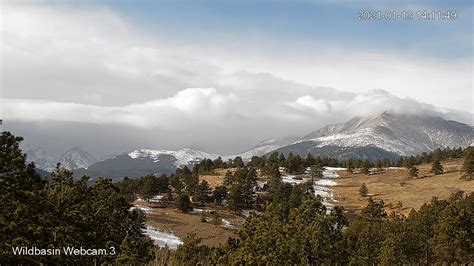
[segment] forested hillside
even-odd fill
[[[19,148],[21,138],[4,131],[1,136],[0,167],[0,198],[3,205],[0,214],[0,233],[1,264],[58,264],[124,263],[161,265],[260,264],[398,264],[469,263],[474,261],[474,193],[468,194],[459,191],[447,199],[433,199],[418,210],[413,210],[406,216],[399,213],[387,213],[382,201],[366,196],[367,204],[358,216],[348,221],[343,207],[326,208],[320,196],[315,196],[313,184],[309,182],[287,183],[282,181],[281,173],[305,173],[318,179],[324,166],[343,166],[363,172],[368,169],[396,165],[415,166],[418,162],[429,161],[433,163],[433,171],[437,170],[437,161],[446,158],[461,158],[463,162],[463,182],[471,183],[473,168],[473,148],[439,150],[416,157],[403,158],[398,162],[380,160],[374,164],[363,160],[340,161],[333,159],[307,156],[272,154],[268,157],[254,157],[246,165],[240,157],[225,163],[220,160],[203,160],[191,169],[184,167],[177,170],[175,174],[158,176],[148,175],[138,179],[125,178],[117,184],[106,178],[100,178],[91,185],[87,185],[87,177],[77,180],[73,179],[71,172],[58,166],[49,180],[38,175],[33,164],[25,164],[25,156]],[[161,207],[169,208],[173,207],[185,213],[198,206],[210,205],[239,213],[243,210],[251,211],[243,225],[235,230],[235,235],[217,246],[210,247],[202,244],[201,239],[194,234],[189,234],[175,251],[164,248],[153,247],[153,242],[144,234],[145,214],[136,208],[131,209],[131,202],[139,198],[145,201],[162,195]],[[81,247],[92,250],[105,249],[107,254],[84,256],[47,255],[39,256],[13,255],[14,247],[36,247],[42,249],[70,247]],[[225,167],[229,168],[221,185],[211,188],[207,182],[198,178],[203,174],[212,174]],[[268,181],[262,186],[257,182],[262,178]],[[210,220],[203,216],[203,222],[213,222],[212,215]]]
[[[87,185],[87,176],[79,180],[74,180],[70,171],[59,167],[54,171],[50,180],[45,179],[37,174],[34,164],[26,164],[25,156],[19,149],[19,144],[22,138],[14,136],[7,132],[3,132],[0,141],[0,201],[2,205],[0,212],[0,264],[4,265],[23,264],[95,264],[119,262],[147,262],[153,257],[151,239],[144,235],[145,217],[141,211],[130,209],[131,205],[121,196],[117,187],[108,179],[103,178],[99,179],[92,185]],[[104,254],[98,256],[66,255],[14,255],[13,249],[22,247],[35,248],[43,251],[67,248],[83,248],[93,252],[100,249],[104,249]]]

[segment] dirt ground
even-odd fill
[[[243,224],[245,219],[241,216],[219,207],[209,207],[199,208],[199,210],[204,209],[204,215],[206,217],[207,222],[202,222],[201,218],[203,214],[199,212],[184,213],[171,207],[165,208],[153,208],[152,212],[147,213],[147,224],[159,229],[172,233],[178,236],[183,240],[189,233],[194,232],[203,239],[201,243],[210,246],[216,246],[227,241],[229,237],[236,237],[235,230]],[[207,211],[213,210],[217,213],[221,224],[215,225],[212,221],[212,215]],[[153,204],[141,202],[136,202],[135,205],[152,206]],[[221,219],[225,219],[225,221],[229,222],[231,228],[224,227],[224,224]]]
[[[448,198],[453,193],[460,190],[469,193],[474,191],[474,181],[469,181],[459,180],[462,175],[461,169],[462,160],[442,161],[446,173],[439,175],[435,175],[430,172],[431,164],[426,164],[418,166],[419,170],[419,178],[410,178],[408,169],[387,169],[382,173],[368,176],[360,173],[349,174],[344,171],[339,172],[342,178],[337,181],[337,185],[333,188],[338,204],[342,206],[351,213],[358,213],[361,209],[367,205],[367,198],[361,197],[358,191],[361,184],[365,183],[369,191],[369,195],[375,199],[382,199],[386,205],[387,212],[396,211],[404,214],[408,214],[412,208],[417,209],[421,207],[424,203],[428,202],[435,196],[442,199]],[[398,202],[401,202],[401,207],[397,207]],[[390,202],[394,207],[389,209]]]

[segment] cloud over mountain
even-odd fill
[[[242,151],[264,138],[306,133],[330,123],[341,122],[357,115],[368,116],[387,110],[403,113],[429,113],[472,124],[470,113],[443,108],[382,90],[370,90],[349,92],[326,87],[307,85],[309,76],[320,77],[324,86],[328,77],[341,81],[347,78],[346,84],[336,83],[347,90],[349,83],[367,79],[367,75],[354,78],[355,69],[359,68],[359,56],[348,56],[343,64],[337,64],[340,57],[324,54],[310,66],[312,73],[294,74],[293,62],[287,59],[287,66],[277,59],[285,60],[285,55],[274,54],[268,59],[240,56],[240,50],[224,56],[205,47],[191,44],[174,46],[163,36],[155,35],[137,27],[110,9],[101,7],[77,7],[36,5],[8,2],[4,6],[2,33],[2,83],[0,117],[5,121],[5,129],[17,130],[15,123],[41,123],[43,127],[55,128],[59,123],[80,123],[84,125],[104,125],[103,129],[90,131],[86,126],[63,129],[69,131],[82,131],[71,135],[70,142],[81,142],[73,136],[82,135],[92,138],[110,135],[131,136],[148,141],[153,140],[156,147],[165,144],[172,146],[162,148],[180,148],[199,142],[202,149],[223,153],[227,146],[233,152]],[[377,80],[390,74],[377,71],[379,62],[392,63],[390,75],[403,77],[397,69],[411,69],[410,60],[399,59],[383,54],[372,54],[367,62],[361,62]],[[428,76],[439,76],[443,73],[459,73],[452,86],[458,88],[466,85],[464,72],[456,65],[449,68],[428,67],[423,71]],[[34,143],[39,134],[52,134],[41,131],[22,133]],[[340,67],[339,78],[333,76],[336,66]],[[389,87],[407,85],[393,83]],[[414,83],[421,81],[412,77]],[[93,149],[93,143],[87,149]]]

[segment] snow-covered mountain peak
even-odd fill
[[[361,147],[372,145],[399,155],[411,155],[447,146],[452,147],[467,147],[472,141],[474,134],[472,126],[453,121],[445,120],[439,117],[423,115],[398,114],[386,111],[376,116],[367,118],[356,117],[344,123],[329,125],[309,134],[297,141],[300,143],[306,141],[316,142],[318,147],[330,146],[351,147]]]
[[[139,149],[133,151],[129,153],[128,152],[128,156],[133,159],[149,159],[155,162],[160,162],[162,156],[171,156],[175,158],[175,166],[179,167],[192,164],[206,158],[214,160],[220,155],[207,153],[202,151],[196,150],[189,148],[184,148],[176,151],[166,150]]]
[[[60,165],[68,169],[85,168],[98,161],[94,156],[77,146],[72,148],[61,155],[58,155],[50,152],[41,147],[31,144],[22,144],[21,148],[27,155],[27,162],[34,162],[37,168],[44,170],[49,172],[54,170],[58,162],[62,164]]]
[[[61,164],[64,167],[69,169],[86,168],[92,164],[98,161],[95,157],[86,151],[81,148],[76,146],[67,151],[58,158],[58,160]]]
[[[50,171],[54,169],[54,162],[58,159],[58,155],[50,152],[38,146],[31,144],[22,144],[21,147],[22,151],[27,154],[27,162],[34,162],[37,168],[39,168],[45,170]]]

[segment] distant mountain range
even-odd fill
[[[385,158],[395,160],[401,156],[413,155],[443,147],[465,147],[472,145],[474,137],[473,127],[465,124],[436,117],[423,115],[405,115],[386,112],[369,118],[355,117],[344,123],[329,125],[302,137],[273,138],[262,141],[251,149],[235,155],[221,156],[223,160],[240,156],[245,160],[249,160],[253,156],[267,155],[275,151],[287,155],[291,152],[305,157],[309,153],[316,155],[342,159],[354,158],[373,160]],[[37,146],[28,145],[23,149],[28,155],[28,161],[35,161],[38,168],[49,171],[53,169],[56,162],[60,162],[64,166],[74,170],[75,176],[89,175],[93,177],[104,176],[115,178],[120,178],[125,176],[137,177],[152,173],[173,173],[177,167],[190,166],[204,158],[215,159],[220,156],[188,148],[175,151],[163,150],[141,149],[114,156],[104,160],[97,160],[92,155],[77,147],[72,149],[60,156],[52,154]]]
[[[382,158],[396,159],[400,156],[416,155],[422,152],[432,151],[437,148],[450,147],[466,147],[472,144],[474,137],[473,127],[459,122],[446,120],[439,117],[416,115],[404,115],[385,112],[379,115],[369,118],[355,117],[344,123],[335,124],[326,126],[301,138],[289,145],[281,147],[275,150],[287,154],[291,152],[302,155],[306,155],[310,152],[314,155],[328,156],[341,159],[356,158],[374,160]]]
[[[62,166],[68,169],[86,168],[98,161],[95,157],[86,151],[78,147],[74,147],[67,151],[61,155],[49,152],[42,148],[31,144],[26,144],[21,147],[23,152],[27,154],[27,162],[35,162],[36,167],[49,172],[55,169],[57,163],[61,163],[61,167]]]

